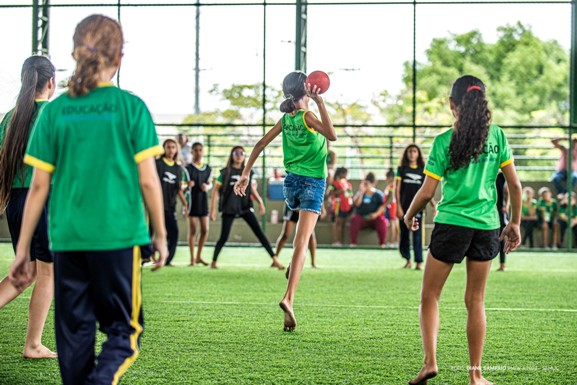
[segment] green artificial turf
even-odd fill
[[[187,267],[188,249],[179,246],[175,266],[151,273],[149,266],[144,268],[142,281],[145,324],[140,356],[124,377],[122,384],[402,384],[419,372],[422,360],[418,310],[422,272],[402,269],[403,262],[395,250],[319,249],[317,259],[318,269],[312,270],[307,262],[296,296],[295,309],[298,325],[294,333],[283,332],[283,313],[277,305],[287,287],[283,272],[269,268],[270,260],[262,248],[225,248],[220,257],[220,269],[216,271],[201,266]],[[577,254],[515,252],[508,257],[507,272],[496,272],[498,260],[494,261],[486,292],[487,334],[483,364],[485,377],[498,384],[577,384]],[[446,284],[440,303],[441,323],[438,344],[439,374],[429,385],[468,384],[467,366],[466,311],[463,299],[466,275],[464,264],[455,266]],[[32,361],[20,357],[26,330],[27,308],[31,291],[29,289],[0,311],[0,385],[60,384],[57,361],[53,360]],[[13,258],[10,246],[3,243],[0,247],[0,274],[5,275]],[[55,348],[52,311],[45,328],[44,343],[50,348]],[[292,249],[285,249],[280,258],[288,264]],[[210,260],[213,248],[206,248],[205,259]]]

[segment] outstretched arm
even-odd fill
[[[281,125],[281,121],[279,120],[272,129],[268,132],[257,142],[252,151],[247,162],[240,178],[234,186],[234,194],[241,196],[246,196],[246,189],[248,185],[250,173],[254,164],[256,160],[260,154],[269,143],[280,134],[282,130]]]

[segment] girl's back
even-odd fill
[[[450,169],[449,147],[453,133],[453,129],[448,130],[435,138],[425,170],[425,174],[442,182],[443,196],[437,207],[438,212],[434,222],[487,230],[499,227],[499,217],[495,208],[497,197],[495,186],[495,180],[499,169],[512,162],[513,158],[505,136],[501,128],[495,125],[491,125],[483,152],[476,161],[472,160],[468,166],[454,170]]]
[[[137,97],[115,87],[110,83],[104,83],[84,96],[72,97],[67,94],[62,95],[46,107],[36,126],[26,160],[35,166],[53,173],[53,186],[50,199],[51,209],[50,224],[52,248],[56,250],[82,250],[115,249],[148,242],[137,164],[143,159],[163,152],[158,143],[153,121],[144,103]]]

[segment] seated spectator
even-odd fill
[[[558,161],[556,171],[553,175],[551,180],[557,190],[557,194],[564,194],[568,190],[567,186],[569,185],[569,178],[571,181],[572,190],[577,184],[577,137],[573,139],[572,148],[572,171],[568,172],[567,166],[568,158],[568,148],[558,143],[565,138],[556,138],[551,141],[554,146],[560,150],[561,155]]]
[[[538,223],[542,231],[542,247],[547,249],[552,246],[556,238],[556,232],[557,228],[556,217],[558,209],[557,201],[553,198],[550,190],[546,187],[542,187],[539,191],[539,196],[540,196],[537,207],[538,217]],[[553,235],[551,241],[549,235],[549,230],[553,230]]]
[[[359,232],[364,228],[369,227],[376,230],[381,248],[386,246],[387,225],[387,220],[384,215],[386,204],[384,197],[383,192],[375,188],[376,179],[373,173],[368,173],[364,180],[361,182],[359,190],[352,199],[355,207],[355,212],[352,217],[350,224],[350,236],[351,246],[356,246]]]
[[[344,242],[344,234],[346,221],[352,211],[352,199],[353,193],[351,184],[347,179],[348,172],[347,168],[340,167],[336,169],[333,182],[328,188],[330,196],[332,200],[332,206],[334,218],[333,235],[333,245],[338,246],[342,246]]]
[[[386,204],[385,217],[388,221],[388,230],[389,242],[391,247],[399,247],[399,220],[397,216],[397,207],[396,194],[395,190],[396,186],[395,179],[396,175],[392,167],[386,174],[386,186],[384,194]]]
[[[521,244],[524,245],[527,239],[529,240],[529,247],[532,248],[534,247],[533,232],[538,223],[537,208],[537,201],[534,197],[535,193],[533,188],[529,187],[525,187],[523,190],[522,215],[521,218],[521,226],[523,230],[523,235]]]
[[[560,248],[562,247],[564,241],[564,237],[567,230],[569,220],[568,211],[568,203],[569,193],[565,193],[559,205],[559,211],[557,221],[559,224],[559,242],[557,246]],[[572,192],[571,195],[572,198],[571,203],[571,211],[572,213],[570,222],[573,236],[573,248],[577,247],[577,205],[576,193]]]

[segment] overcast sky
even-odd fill
[[[413,6],[402,5],[345,5],[339,6],[309,5],[308,32],[308,71],[320,69],[331,74],[331,88],[324,97],[329,100],[367,101],[384,89],[395,94],[401,86],[402,63],[411,59],[413,48]],[[142,97],[155,116],[192,114],[194,103],[195,7],[126,7],[121,9],[121,21],[124,29],[126,42],[120,85]],[[201,8],[201,64],[201,110],[209,110],[219,105],[219,100],[207,94],[214,83],[225,87],[233,83],[255,83],[261,81],[263,74],[263,6],[209,6]],[[488,43],[497,40],[497,27],[520,21],[531,28],[542,40],[556,40],[569,51],[570,46],[571,4],[433,5],[420,4],[417,8],[417,59],[422,61],[432,39],[479,29]],[[2,59],[0,63],[0,114],[12,108],[19,88],[19,74],[22,63],[30,53],[31,45],[30,18],[32,9],[0,8],[0,30]],[[294,6],[271,6],[267,6],[266,43],[266,82],[279,87],[284,75],[294,69]],[[116,7],[58,7],[51,9],[50,46],[51,59],[60,71],[57,80],[62,80],[71,74],[75,64],[71,57],[73,32],[76,25],[83,17],[93,13],[102,13],[117,18]],[[12,4],[30,4],[23,0],[7,0]],[[72,3],[52,0],[51,4]]]

